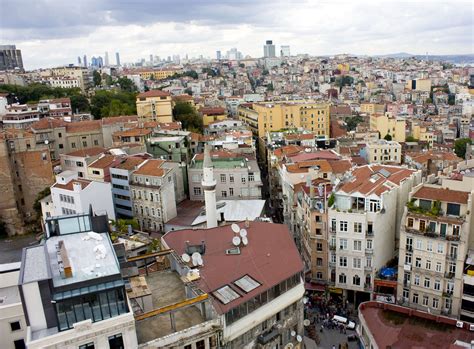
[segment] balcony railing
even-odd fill
[[[413,252],[413,246],[411,245],[406,245],[406,251],[409,252]]]
[[[456,273],[450,272],[446,272],[445,274],[445,278],[451,279],[454,278],[455,274]]]
[[[336,245],[334,244],[329,244],[329,249],[332,250],[336,250]]]
[[[457,254],[448,254],[447,259],[452,260],[457,260]]]
[[[373,237],[374,236],[374,232],[372,231],[366,231],[366,237]]]
[[[433,238],[446,240],[451,241],[459,241],[461,236],[457,235],[440,235],[437,233],[433,232],[429,230],[425,231],[423,231],[406,226],[405,231],[410,234],[420,235],[423,236]]]
[[[372,266],[366,266],[368,265],[364,266],[364,270],[367,271],[372,271],[373,267],[372,269]]]
[[[366,247],[365,251],[365,255],[366,254],[372,255],[373,253],[373,249],[367,249]]]
[[[447,291],[443,292],[443,297],[447,298],[451,298],[453,295],[453,291],[451,290],[449,291]]]

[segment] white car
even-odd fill
[[[334,315],[332,319],[333,322],[342,324],[346,325],[346,328],[352,330],[353,330],[356,328],[356,324],[352,321],[351,321],[344,317],[336,315]]]

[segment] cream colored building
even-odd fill
[[[390,116],[390,114],[387,113],[383,114],[370,114],[370,129],[378,131],[380,134],[380,138],[384,138],[386,135],[390,135],[394,141],[401,142],[405,142],[406,135],[405,132],[406,127],[406,123],[405,119]]]
[[[385,112],[385,106],[384,104],[370,103],[361,103],[360,108],[360,112],[362,113],[366,113],[370,115],[377,113],[379,113],[381,114]]]
[[[379,139],[381,140],[371,141],[367,144],[363,154],[369,164],[373,163],[386,164],[401,164],[401,146],[399,142],[393,141],[387,141],[383,139]]]
[[[74,80],[78,80],[81,90],[86,91],[91,85],[91,75],[87,68],[81,67],[59,67],[57,68],[52,68],[50,71],[51,75],[53,78],[51,81],[52,84],[57,84],[56,83],[64,85],[64,81],[58,79],[58,77],[64,78],[68,78],[72,79],[71,82],[72,84]],[[57,87],[65,87],[63,86],[57,85]]]
[[[473,190],[467,191],[453,190],[446,187],[444,181],[442,185],[425,184],[415,187],[410,195],[410,200],[404,212],[400,234],[397,298],[400,302],[413,308],[436,314],[441,314],[458,318],[461,314],[461,299],[462,295],[464,262],[467,254],[472,231]]]
[[[406,85],[405,88],[412,90],[420,91],[431,92],[431,80],[429,79],[414,79],[412,80],[408,80]]]
[[[248,123],[253,130],[257,133],[259,137],[263,137],[267,132],[278,131],[290,128],[303,128],[314,133],[316,137],[325,138],[329,138],[330,132],[330,119],[329,104],[298,101],[293,102],[276,102],[254,103],[252,109],[248,108],[239,108],[239,119]]]
[[[172,100],[170,94],[166,92],[159,90],[151,90],[137,95],[136,103],[137,111],[137,116],[144,121],[157,121],[163,123],[168,123],[173,121],[172,114]]]
[[[423,141],[428,143],[431,148],[432,146],[435,138],[434,133],[428,130],[427,127],[420,126],[419,124],[413,124],[412,127],[412,137],[420,141]]]

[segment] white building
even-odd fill
[[[48,219],[46,223],[46,239],[45,244],[24,248],[19,279],[19,287],[22,295],[23,307],[27,321],[26,345],[29,349],[44,348],[63,348],[67,349],[88,348],[118,348],[133,349],[138,347],[136,334],[134,317],[126,295],[125,286],[120,271],[120,267],[107,230],[107,216],[90,216],[86,214]],[[105,228],[97,230],[99,226]]]
[[[395,255],[396,241],[400,226],[400,220],[411,188],[421,182],[421,171],[417,171],[395,166],[367,165],[353,169],[334,192],[334,204],[329,210],[330,264],[336,267],[330,267],[331,279],[337,287],[343,289],[345,297],[350,301],[368,300],[374,288],[374,280],[379,270]]]
[[[112,196],[112,188],[111,183],[99,182],[78,178],[77,173],[70,171],[64,171],[56,176],[56,183],[51,186],[51,200],[53,204],[52,212],[57,216],[89,212],[91,205],[94,212],[101,214],[107,214],[110,220],[115,220],[115,214]],[[44,218],[47,214],[43,212]]]
[[[1,347],[5,349],[10,349],[25,348],[27,323],[24,314],[18,285],[18,281],[20,274],[20,270],[21,262],[0,265],[0,329]]]
[[[368,142],[365,148],[360,154],[366,159],[368,163],[391,164],[400,164],[402,159],[401,144],[395,141],[389,141],[381,139],[379,140]]]

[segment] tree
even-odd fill
[[[355,130],[358,124],[364,121],[363,117],[359,115],[355,115],[357,116],[346,117],[345,119],[346,125],[347,130],[350,131]]]
[[[95,119],[100,119],[104,117],[122,115],[136,115],[136,93],[117,91],[106,91],[100,90],[95,93],[91,100],[91,113]]]
[[[71,106],[72,110],[74,113],[79,112],[89,112],[90,110],[90,104],[88,99],[83,95],[74,95],[70,97],[71,101]]]
[[[412,136],[407,136],[405,141],[408,142],[418,142],[418,139],[417,139]]]
[[[433,102],[432,98],[427,98],[425,101],[426,104],[432,104]]]
[[[391,141],[392,140],[392,136],[390,134],[386,134],[384,138],[386,141]]]
[[[461,158],[465,159],[467,146],[472,144],[472,140],[469,138],[463,138],[455,141],[454,146],[454,150],[457,156]]]
[[[245,64],[244,63],[240,63],[239,66],[241,68],[245,68]]]
[[[137,88],[133,82],[133,81],[126,77],[122,77],[117,80],[117,81],[122,91],[131,92],[136,92],[137,90]]]
[[[93,73],[93,82],[95,86],[100,86],[101,84],[102,78],[100,73],[96,70]]]
[[[274,91],[274,88],[273,83],[271,83],[267,85],[267,91],[270,92]]]
[[[193,95],[193,92],[191,88],[186,88],[184,91],[185,93],[191,96]]]
[[[186,102],[178,101],[175,105],[173,109],[173,115],[175,120],[181,122],[183,129],[190,131],[201,133],[203,129],[203,120],[201,116],[192,105]]]

